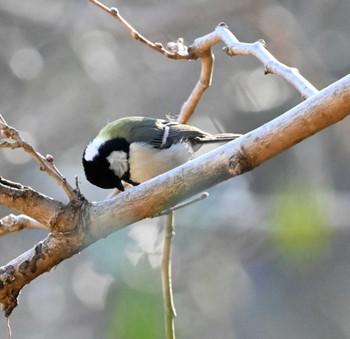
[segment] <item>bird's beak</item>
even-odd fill
[[[121,181],[122,180],[117,180],[116,184],[116,188],[121,191],[125,191],[125,189]]]

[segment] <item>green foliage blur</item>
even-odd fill
[[[107,339],[122,338],[147,339],[159,339],[164,338],[163,309],[161,294],[149,293],[131,288],[128,285],[121,286],[115,291],[111,290],[112,300],[110,300],[110,308],[108,308],[108,316],[109,320],[107,324]]]
[[[287,261],[303,264],[307,261],[311,261],[314,259],[324,258],[329,252],[329,247],[332,241],[332,237],[331,228],[327,219],[326,209],[323,205],[327,202],[321,200],[316,191],[306,185],[289,185],[276,195],[273,204],[273,224],[272,235],[273,243]]]

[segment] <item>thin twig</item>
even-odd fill
[[[260,40],[253,43],[241,43],[223,22],[216,27],[215,31],[223,42],[227,45],[223,50],[230,56],[241,55],[253,55],[263,63],[265,74],[275,74],[280,76],[284,79],[301,93],[303,99],[307,99],[319,91],[307,80],[299,73],[298,69],[287,66],[276,59],[266,48],[266,44],[264,40]]]
[[[172,248],[175,224],[174,223],[174,211],[178,209],[186,207],[190,205],[206,198],[210,195],[206,192],[203,192],[200,196],[183,203],[179,204],[164,211],[157,216],[165,215],[164,235],[163,246],[163,251],[161,271],[162,277],[162,285],[164,309],[166,339],[175,339],[175,329],[174,324],[176,313],[174,302],[172,286],[172,275],[171,268]]]
[[[39,222],[34,219],[27,216],[23,214],[17,215],[9,214],[11,215],[6,216],[1,219],[0,220],[0,236],[4,235],[8,233],[21,231],[22,229],[26,228],[39,229],[43,229],[48,230],[48,227]]]
[[[164,239],[163,248],[162,267],[161,271],[162,275],[163,298],[165,317],[165,325],[166,339],[175,339],[175,333],[174,320],[176,316],[176,312],[173,299],[171,270],[172,241],[174,233],[174,214],[175,213],[171,212],[165,216],[165,220]]]
[[[113,8],[109,8],[96,0],[90,0],[91,2],[105,11],[121,22],[124,27],[128,30],[133,38],[145,44],[149,47],[169,58],[174,59],[201,59],[202,64],[200,77],[189,97],[183,104],[178,121],[183,123],[189,119],[193,113],[199,101],[206,89],[210,86],[213,72],[213,64],[214,58],[211,51],[211,47],[221,42],[226,44],[223,50],[230,56],[239,55],[253,55],[263,63],[265,74],[275,74],[280,76],[299,91],[304,99],[308,98],[319,91],[299,73],[298,69],[289,67],[276,59],[266,48],[263,39],[253,43],[241,43],[230,30],[225,23],[220,23],[213,32],[198,38],[188,47],[183,44],[183,40],[179,39],[176,43],[168,43],[168,50],[164,48],[161,43],[153,43],[144,37],[122,17],[117,9]]]
[[[0,123],[1,135],[8,140],[0,140],[0,148],[8,148],[13,149],[22,148],[26,152],[32,156],[40,166],[40,169],[45,172],[55,180],[58,184],[64,190],[68,197],[70,201],[73,205],[79,205],[79,200],[73,188],[69,184],[64,176],[60,172],[55,165],[53,156],[49,155],[45,157],[35,150],[33,146],[24,140],[16,129],[10,126],[5,122],[4,118],[0,114]]]
[[[12,337],[12,331],[10,323],[10,317],[8,317],[7,320],[8,338],[9,339],[13,338]]]
[[[181,209],[205,199],[209,196],[209,194],[208,192],[204,192],[199,195],[189,200],[182,203],[176,205],[168,209],[163,211],[157,215],[157,217],[169,214],[171,212],[173,212],[179,209]]]
[[[106,6],[100,2],[96,0],[88,0],[117,19],[130,33],[133,39],[137,40],[145,44],[152,49],[158,52],[171,59],[188,59],[190,58],[187,53],[183,53],[183,54],[178,51],[174,50],[170,51],[164,48],[161,43],[154,43],[147,39],[142,35],[122,17],[119,12],[117,8],[114,7],[110,8]]]
[[[175,226],[174,219],[174,211],[187,206],[204,199],[209,195],[206,191],[198,197],[189,201],[179,204],[169,209],[168,210],[168,214],[165,215],[164,240],[163,245],[163,252],[161,272],[162,274],[162,282],[163,298],[165,318],[165,325],[166,339],[175,339],[175,328],[174,324],[176,313],[174,302],[172,286],[172,277],[171,266],[172,250],[174,231]],[[185,124],[191,115],[184,114],[179,116],[178,121]]]
[[[213,72],[214,60],[214,56],[210,48],[204,53],[202,54],[201,59],[201,71],[199,79],[187,100],[186,100],[182,106],[178,120],[179,123],[186,123],[190,118],[194,112],[201,98],[205,91],[211,84]]]
[[[128,30],[133,38],[143,43],[152,49],[171,59],[177,59],[188,60],[200,58],[202,63],[200,77],[189,97],[183,104],[179,117],[178,122],[183,123],[187,122],[195,110],[200,99],[205,91],[211,84],[213,69],[214,57],[209,47],[204,49],[196,48],[194,44],[189,47],[185,46],[181,37],[176,43],[170,41],[167,45],[168,49],[165,49],[161,43],[154,43],[144,37],[120,15],[118,9],[108,7],[96,0],[88,0],[114,17]]]

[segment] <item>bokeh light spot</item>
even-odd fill
[[[41,74],[43,67],[43,58],[37,50],[33,48],[23,48],[16,51],[12,57],[10,61],[10,66],[12,70],[16,77],[23,80],[31,80],[37,77]]]
[[[113,279],[111,275],[97,273],[93,268],[91,262],[85,262],[78,266],[73,275],[72,283],[72,287],[73,291],[79,300],[84,304],[89,307],[93,309],[103,309],[105,305],[106,300],[106,296],[109,288],[113,281]]]

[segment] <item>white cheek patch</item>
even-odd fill
[[[86,161],[91,161],[95,158],[94,157],[98,155],[98,150],[101,145],[105,140],[101,138],[96,138],[86,147],[84,157]]]
[[[110,164],[109,168],[120,178],[128,171],[129,167],[127,156],[127,153],[123,151],[113,151],[107,158],[107,159]]]

